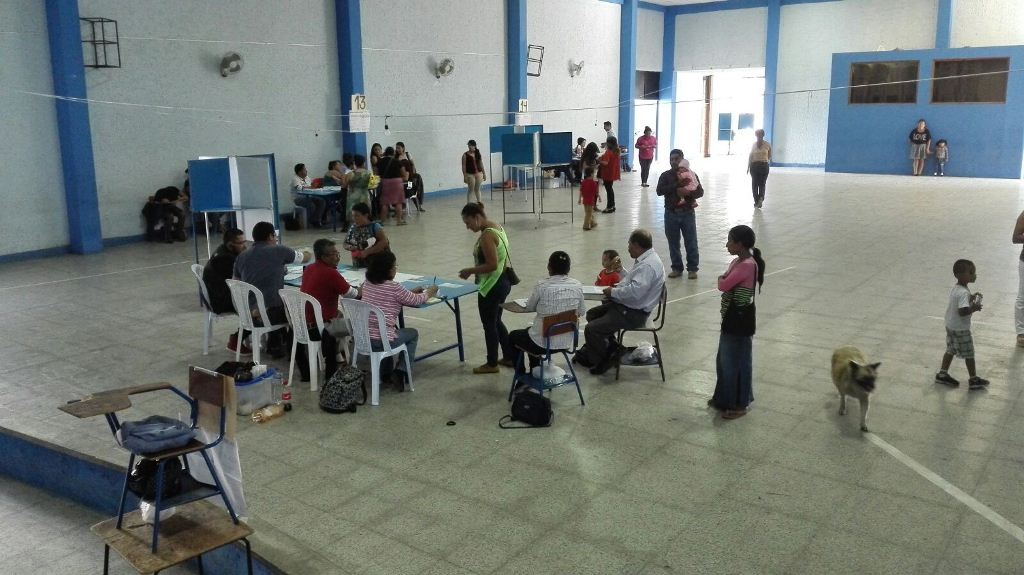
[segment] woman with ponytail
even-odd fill
[[[718,288],[722,293],[721,312],[723,320],[716,363],[717,383],[713,397],[708,401],[708,405],[721,411],[723,419],[735,419],[744,416],[753,400],[752,385],[752,340],[756,310],[754,303],[755,287],[763,286],[765,263],[759,249],[754,248],[756,237],[750,226],[738,225],[729,231],[726,247],[730,254],[736,256],[730,263],[725,273],[718,278]]]

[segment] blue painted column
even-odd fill
[[[350,133],[349,114],[352,94],[364,94],[364,88],[361,31],[360,0],[335,0],[336,20],[336,36],[337,40],[341,112],[342,116],[342,146],[345,153],[368,155],[366,133]],[[369,101],[368,108],[372,115],[375,105],[382,104]]]
[[[939,0],[938,4],[936,33],[935,44],[935,49],[949,49],[951,44],[951,35],[953,20],[953,0]]]
[[[509,114],[509,124],[514,124],[519,100],[528,98],[526,71],[527,45],[527,0],[506,0],[506,50],[507,60],[506,65],[507,105],[506,109]]]
[[[625,146],[632,151],[636,92],[636,60],[638,5],[638,0],[623,0],[621,8],[619,88],[619,112],[618,125],[614,126],[620,145]]]
[[[675,148],[676,114],[676,73],[674,68],[676,15],[670,11],[666,11],[664,15],[663,38],[663,56],[662,69],[660,77],[660,90],[659,97],[663,110],[668,108],[671,119],[669,145],[669,149]]]
[[[767,18],[765,55],[765,75],[763,121],[762,127],[765,132],[765,138],[769,141],[773,141],[775,105],[776,100],[780,29],[781,21],[781,0],[769,0],[767,6],[768,11]]]
[[[55,101],[71,252],[82,254],[99,252],[103,248],[88,103],[84,101],[87,97],[78,1],[46,0],[47,29],[49,44]],[[79,100],[69,100],[61,98],[73,98]]]

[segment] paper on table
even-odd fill
[[[600,286],[595,286],[586,285],[582,286],[583,295],[594,295],[603,294],[604,287]]]
[[[365,270],[361,269],[346,269],[341,272],[342,277],[350,284],[357,287],[361,285],[365,280]]]
[[[432,297],[428,299],[426,303],[431,304],[435,304],[444,301],[442,298],[436,297]]]
[[[463,286],[459,284],[455,284],[446,282],[447,283],[442,283],[437,286],[440,288],[459,288],[463,287]]]
[[[528,301],[528,298],[520,298],[518,299],[514,299],[513,302],[520,306],[525,308]]]
[[[395,274],[394,282],[401,283],[409,281],[421,280],[422,276],[407,274],[399,272]]]
[[[286,274],[284,279],[287,281],[288,280],[292,280],[301,278],[303,274],[300,270],[299,272],[290,272]]]

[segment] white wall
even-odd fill
[[[319,0],[281,0],[268,11],[265,1],[243,0],[227,3],[198,0],[79,0],[81,16],[108,16],[118,20],[123,68],[86,71],[90,99],[179,108],[172,110],[93,103],[90,110],[102,226],[104,238],[141,234],[143,227],[139,213],[145,197],[164,185],[181,185],[187,160],[200,156],[275,153],[281,210],[287,212],[292,204],[286,187],[295,163],[305,162],[312,177],[321,176],[329,160],[341,158],[340,135],[325,130],[338,130],[339,98],[334,2]],[[233,50],[243,55],[244,69],[236,75],[223,79],[218,72],[222,54]],[[274,43],[270,45],[246,44],[242,41]],[[180,108],[200,108],[213,111],[184,110]]]
[[[682,15],[676,17],[676,41],[675,68],[679,71],[733,68],[764,67],[767,12],[766,8],[754,8]]]
[[[855,2],[831,2],[782,6],[777,91],[774,125],[773,160],[781,163],[824,164],[825,154],[832,53],[901,49],[925,49],[933,47],[937,17],[935,0],[903,0],[897,3],[886,0],[859,0]],[[787,92],[812,90],[806,93],[786,94]]]
[[[951,47],[1014,45],[1024,44],[1024,3],[1019,0],[959,0],[953,2],[953,28],[951,32]]]
[[[664,25],[664,13],[658,11],[643,9],[639,9],[637,20],[637,49],[636,54],[637,60],[636,64],[637,70],[661,72],[663,61]]]
[[[527,7],[528,23],[527,42],[545,46],[545,58],[542,76],[527,79],[532,123],[544,124],[546,131],[570,131],[591,141],[604,141],[603,121],[610,120],[621,140],[626,136],[618,132],[619,43],[620,35],[621,5],[596,0],[529,0]],[[568,72],[568,60],[582,60],[586,63],[581,75],[571,79]],[[582,110],[559,111],[567,108],[586,108]]]
[[[373,119],[367,145],[378,142],[386,147],[402,140],[415,161],[427,191],[463,187],[460,160],[469,139],[476,139],[486,162],[489,146],[488,127],[505,123],[505,39],[504,1],[462,3],[453,11],[439,10],[437,4],[412,0],[363,0],[361,4],[364,80],[371,114],[412,115],[416,118],[394,118],[390,120],[391,135],[383,134],[383,119]],[[434,77],[430,63],[451,57],[455,62],[455,73],[439,80]]]
[[[53,90],[44,3],[37,0],[0,0],[0,124],[0,152],[4,167],[0,171],[0,227],[3,231],[3,239],[0,243],[0,255],[24,252],[69,244],[55,106],[53,99],[19,93],[23,91],[52,94]]]

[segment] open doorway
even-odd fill
[[[755,139],[754,131],[762,126],[764,102],[764,68],[739,68],[729,69],[677,72],[676,139],[688,157],[717,157],[740,156],[745,157]]]

